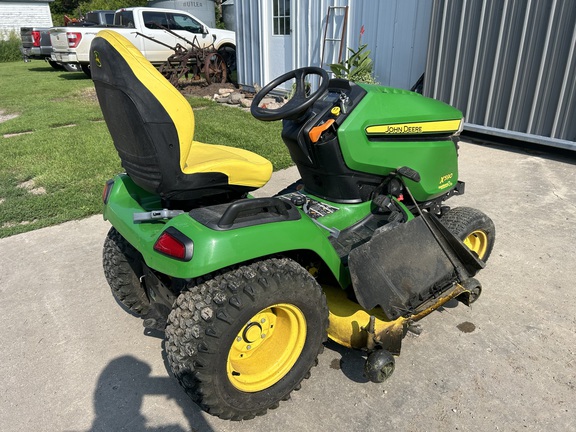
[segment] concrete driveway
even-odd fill
[[[101,269],[101,248],[109,225],[97,216],[0,240],[0,374],[0,431],[312,431],[497,431],[576,431],[576,288],[576,155],[570,159],[545,153],[528,153],[517,149],[461,144],[460,177],[468,183],[466,195],[449,200],[451,206],[465,205],[477,207],[492,216],[497,228],[497,243],[487,268],[478,275],[484,286],[483,296],[471,309],[454,301],[421,321],[423,332],[419,337],[407,336],[393,376],[383,385],[366,382],[361,373],[363,362],[361,354],[328,343],[312,376],[292,398],[265,416],[246,422],[223,421],[199,411],[170,376],[162,351],[161,334],[145,334],[141,321],[122,310],[112,297]],[[280,173],[291,180],[295,170]]]

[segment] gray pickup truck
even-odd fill
[[[50,33],[50,28],[22,27],[20,31],[22,44],[21,47],[21,53],[25,62],[32,60],[46,60],[54,69],[61,70],[65,69],[75,71],[80,70],[74,65],[63,65],[51,59],[53,48],[51,44]],[[71,20],[66,26],[77,27],[104,26],[112,25],[115,11],[111,10],[98,10],[88,12],[81,20]]]
[[[49,32],[50,28],[22,27],[20,30],[22,43],[21,50],[22,55],[25,62],[32,60],[46,60],[54,69],[64,69],[63,66],[52,60],[50,57],[52,49]]]

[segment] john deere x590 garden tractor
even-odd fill
[[[465,191],[457,168],[457,138],[462,127],[462,113],[446,104],[407,91],[329,78],[325,71],[315,67],[299,68],[272,81],[256,95],[250,112],[263,121],[283,120],[282,137],[302,179],[271,197],[254,199],[250,192],[266,184],[272,173],[271,162],[246,150],[194,141],[194,117],[189,103],[125,38],[110,30],[102,30],[91,45],[91,70],[100,106],[125,172],[108,181],[103,192],[104,216],[112,225],[104,244],[103,259],[105,275],[115,297],[131,311],[142,316],[145,327],[165,331],[165,348],[171,371],[192,400],[209,413],[228,419],[248,419],[274,408],[308,377],[327,338],[352,349],[366,350],[365,374],[372,381],[381,382],[391,374],[407,328],[452,298],[470,304],[478,298],[482,287],[474,277],[484,266],[493,248],[495,231],[492,221],[478,209],[446,207],[444,201]],[[295,90],[286,104],[276,110],[260,106],[263,97],[292,83]]]

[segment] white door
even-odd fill
[[[269,37],[269,45],[268,80],[269,81],[293,69],[292,34],[291,0],[268,0],[267,2],[269,7],[267,12],[269,23],[268,27]]]
[[[203,32],[204,26],[199,22],[185,14],[171,13],[167,13],[170,29],[188,41],[196,44],[202,48],[206,48],[213,44],[214,39],[211,34]],[[183,46],[189,49],[191,45],[181,38],[176,38],[176,41]]]
[[[143,46],[146,57],[150,62],[157,63],[163,63],[173,52],[166,48],[168,47],[175,47],[176,43],[176,37],[169,33],[163,28],[169,28],[169,25],[166,13],[155,11],[145,11],[142,14],[147,36],[153,39],[143,38]]]

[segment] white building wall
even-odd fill
[[[34,2],[18,1],[12,2],[0,1],[0,37],[6,39],[11,31],[15,31],[19,37],[21,27],[52,27],[53,25],[48,2]]]
[[[349,6],[347,30],[343,57],[347,56],[347,47],[357,49],[360,43],[368,45],[374,65],[374,75],[381,84],[401,88],[410,89],[425,70],[432,0],[292,0],[292,60],[293,68],[308,66],[320,66],[328,6]],[[264,17],[262,3],[270,0],[244,0],[235,2],[237,23],[238,67],[239,82],[249,88],[255,83],[262,85],[274,78],[270,73],[270,62],[266,28],[268,17]],[[337,50],[337,45],[327,42],[325,60],[330,59],[332,50]],[[338,36],[342,18],[336,18],[336,32]],[[360,41],[360,30],[364,25],[364,33]]]

